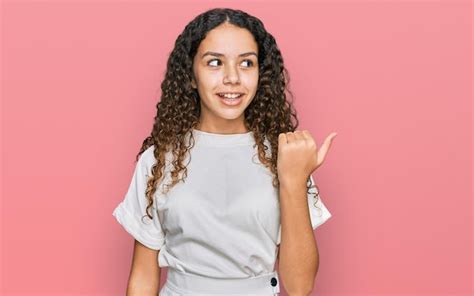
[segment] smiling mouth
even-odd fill
[[[245,94],[241,93],[236,93],[234,94],[238,94],[238,96],[227,97],[223,95],[225,94],[223,93],[217,93],[218,96],[225,99],[237,99],[243,96]]]
[[[235,106],[240,104],[244,95],[242,92],[239,96],[238,96],[234,98],[229,98],[225,97],[218,93],[219,94],[215,94],[220,98],[220,101],[224,104],[228,106]]]

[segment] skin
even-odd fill
[[[199,92],[201,108],[200,123],[197,129],[203,131],[222,134],[248,133],[244,125],[244,111],[254,98],[257,90],[259,74],[258,67],[258,46],[252,34],[247,30],[227,23],[223,23],[209,32],[201,43],[193,60],[193,77],[191,85]],[[215,94],[219,92],[243,92],[244,96],[241,103],[236,106],[228,106],[222,103],[221,99]],[[210,55],[203,56],[206,52],[210,52],[222,54],[222,56]],[[249,52],[256,53],[243,56],[238,56]]]
[[[337,133],[331,133],[325,140],[319,150],[308,130],[280,134],[278,140],[279,145],[277,166],[280,184],[279,190],[281,221],[281,240],[278,257],[278,270],[285,288],[289,295],[293,296],[308,295],[312,292],[316,275],[319,267],[319,254],[315,237],[312,229],[307,201],[306,180],[312,172],[321,166]]]
[[[160,288],[160,281],[161,269],[158,264],[158,258],[160,250],[154,250],[145,246],[136,240],[134,240],[134,245],[131,270],[129,276],[126,292],[126,296],[134,296],[138,295],[145,296],[157,296]]]
[[[286,133],[281,133],[278,138],[279,142],[278,158],[277,167],[279,178],[281,184],[291,183],[295,181],[300,181],[306,183],[307,178],[318,168],[322,165],[331,145],[333,140],[337,134],[334,132],[327,136],[320,148],[318,149],[315,141],[311,135],[306,129],[302,131],[298,131]]]

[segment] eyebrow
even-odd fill
[[[206,51],[201,57],[201,59],[205,57],[206,55],[210,55],[220,57],[225,56],[225,55],[221,53]],[[251,55],[256,55],[254,56],[258,57],[257,53],[253,52],[247,52],[239,55],[239,57],[245,57]]]

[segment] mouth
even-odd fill
[[[228,106],[235,106],[240,104],[244,95],[244,93],[225,93],[226,94],[231,94],[231,96],[224,96],[224,93],[220,93],[216,93],[216,94],[220,99],[221,102]]]

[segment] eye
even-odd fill
[[[252,66],[254,65],[252,64],[254,64],[252,60],[246,59],[248,60],[244,60],[245,63],[245,61],[249,62],[249,67]]]
[[[211,59],[213,60],[209,60],[207,63],[207,65],[211,65],[209,64],[214,61],[222,62],[218,59]]]
[[[222,62],[218,59],[212,59],[207,62],[207,65],[212,66],[219,66],[221,63]],[[252,60],[248,59],[243,61],[244,62],[248,62],[248,66],[246,67],[250,67],[254,65],[254,62]],[[217,62],[220,64],[215,65],[211,65],[212,62]]]

